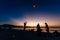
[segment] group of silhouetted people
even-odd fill
[[[40,35],[41,37],[42,31],[42,30],[39,24],[37,24],[37,31],[38,35]],[[49,28],[47,23],[45,23],[45,27],[48,34],[49,34]]]
[[[42,31],[42,30],[39,24],[37,24],[37,32],[41,33]],[[47,23],[45,23],[45,27],[48,34],[49,32],[49,28]],[[26,21],[24,24],[24,31],[26,28]]]

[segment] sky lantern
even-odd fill
[[[35,4],[33,4],[32,7],[35,8],[38,6]]]
[[[36,1],[33,1],[32,7],[35,8],[37,7]]]

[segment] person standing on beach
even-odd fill
[[[47,33],[49,33],[49,28],[47,23],[45,23],[45,25]]]

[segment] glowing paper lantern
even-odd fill
[[[33,4],[32,7],[35,8],[38,6],[35,4]]]

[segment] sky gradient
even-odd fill
[[[46,25],[43,23],[47,22],[49,25],[50,26],[60,26],[60,1],[58,0],[0,0],[0,24],[7,24],[5,23],[19,25],[23,25],[24,22],[27,22],[27,26],[36,26],[38,23],[42,26]],[[35,8],[32,7],[33,4],[36,4],[37,7]],[[34,1],[35,1],[35,2],[34,3]]]

